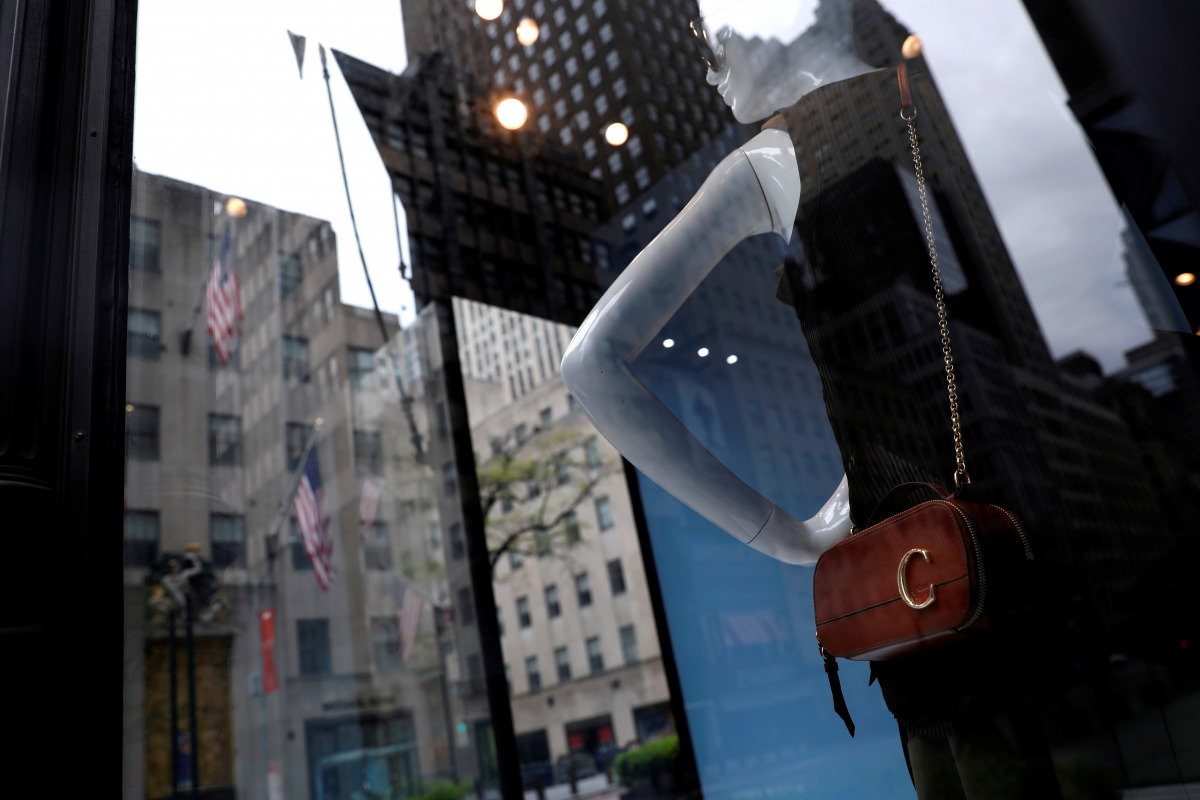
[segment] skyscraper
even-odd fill
[[[456,71],[473,79],[483,98],[518,97],[529,108],[529,120],[520,135],[555,143],[579,157],[584,172],[602,183],[618,208],[655,182],[717,134],[731,116],[718,96],[708,84],[688,22],[700,16],[695,0],[665,0],[649,4],[634,0],[511,0],[496,20],[482,20],[471,4],[416,0],[403,5],[407,47],[410,59],[434,52],[443,53]],[[629,139],[621,145],[608,145],[604,131],[615,121],[627,126]],[[521,20],[530,20],[538,32],[534,43],[521,44],[517,28]]]

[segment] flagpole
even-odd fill
[[[303,476],[309,455],[315,445],[317,434],[323,423],[323,418],[317,417],[312,425],[297,467],[291,476],[276,516],[265,539],[267,562],[266,570],[253,582],[253,597],[252,602],[255,619],[259,627],[260,643],[259,654],[260,670],[259,675],[260,745],[263,762],[263,800],[270,800],[270,753],[269,746],[265,656],[261,642],[262,630],[261,584],[273,573],[273,565],[278,549],[278,536],[294,495]]]
[[[209,277],[213,268],[214,260],[208,261],[208,267],[204,272],[196,299],[190,313],[188,323],[180,338],[180,351],[183,356],[188,356],[190,352],[192,334],[206,296]]]
[[[303,477],[309,455],[316,443],[316,436],[324,421],[321,417],[317,417],[311,428],[297,467],[291,476],[288,487],[282,499],[275,519],[267,535],[267,547],[268,553],[276,552],[273,548],[278,547],[278,538],[283,522],[287,516],[295,493]]]
[[[318,47],[328,99],[343,183],[346,196],[351,224],[364,274],[372,301],[376,321],[380,331],[384,346],[389,348],[390,356],[390,339],[367,266],[354,211],[348,182],[348,178],[332,94],[330,73],[328,69],[326,52],[322,43]],[[410,440],[414,447],[418,461],[423,455],[422,439],[412,412],[412,400],[405,391],[399,373],[393,369],[393,375],[400,397],[401,406],[407,420],[410,432]],[[398,213],[395,207],[395,195],[393,190],[391,197],[399,247],[399,234]]]

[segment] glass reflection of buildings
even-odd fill
[[[554,506],[568,502],[590,478],[599,481],[572,510],[571,523],[580,539],[574,546],[550,546],[544,553],[523,545],[517,555],[502,557],[495,565],[494,593],[501,624],[501,644],[509,680],[519,760],[528,773],[573,751],[602,755],[608,749],[660,736],[672,729],[668,688],[630,495],[615,451],[598,436],[562,382],[558,365],[573,328],[475,302],[456,299],[453,304],[477,460],[483,463],[493,449],[514,451],[518,457],[547,457],[541,448],[569,446],[567,473],[541,495]],[[506,514],[526,515],[528,509],[493,506],[487,520],[502,527]],[[498,536],[489,529],[489,547],[495,547]]]
[[[439,636],[433,610],[446,605],[437,478],[411,447],[411,432],[390,371],[377,363],[381,334],[371,313],[340,302],[334,235],[328,223],[248,201],[246,215],[236,220],[221,212],[222,194],[142,172],[135,181],[130,291],[126,497],[126,613],[127,797],[159,797],[170,793],[166,636],[163,620],[149,616],[141,583],[147,566],[159,552],[182,552],[185,543],[197,542],[220,576],[229,603],[225,619],[196,626],[201,786],[237,786],[256,797],[270,763],[277,767],[287,796],[349,797],[371,769],[396,790],[414,792],[425,781],[455,774],[444,697],[453,696],[451,717],[460,716],[463,677],[451,635]],[[335,581],[327,592],[319,588],[289,509],[278,541],[266,541],[313,420],[323,418],[316,446],[334,544]],[[226,225],[232,230],[245,317],[230,363],[220,364],[193,306]],[[428,443],[435,408],[423,394],[425,348],[418,325],[394,336],[415,425]],[[257,609],[273,608],[279,690],[262,697]],[[423,598],[414,652],[408,662],[402,658],[395,593],[398,580]],[[384,491],[375,526],[360,536],[359,502],[366,478]],[[179,701],[181,730],[188,730],[181,640]],[[478,762],[463,749],[459,779],[475,776]],[[190,353],[183,352],[179,336],[194,321]],[[397,330],[395,317],[385,315],[390,332]]]
[[[488,94],[469,95],[464,74],[489,87],[520,79],[527,90],[545,74],[534,55],[504,40],[506,27],[487,25],[460,9],[405,10],[412,53],[439,40],[420,38],[421,24],[453,33],[446,57],[416,57],[405,76],[393,77],[340,55],[340,62],[411,219],[415,288],[421,302],[458,296],[577,324],[603,286],[666,224],[745,130],[711,125],[711,136],[685,140],[654,118],[645,130],[682,142],[647,160],[664,168],[635,183],[638,197],[618,190],[618,170],[606,171],[581,149],[574,162],[553,152],[583,147],[572,135],[552,147],[531,130],[515,136],[486,128]],[[1164,470],[1180,450],[1136,417],[1153,406],[1124,403],[1092,381],[1078,381],[1079,360],[1056,365],[939,93],[922,59],[911,60],[934,224],[943,258],[969,459],[979,467],[976,494],[1055,521],[1047,546],[1063,562],[1083,565],[1092,582],[1086,591],[1108,630],[1129,629],[1137,606],[1128,602],[1145,578],[1144,569],[1179,542],[1153,534],[1185,518],[1194,501],[1155,488],[1151,475],[1129,467],[1168,450]],[[911,164],[894,81],[849,81],[832,113],[802,107],[798,121],[824,147],[819,204],[857,219],[854,246],[834,241],[793,243],[785,257],[815,298],[827,296],[839,275],[853,274],[864,296],[843,314],[805,332],[809,341],[840,355],[836,382],[855,402],[836,408],[844,423],[876,431],[882,443],[900,440],[933,463],[952,462],[941,355]],[[820,382],[811,362],[788,357],[802,339],[791,310],[774,303],[765,314],[762,297],[774,295],[777,282],[762,263],[779,264],[779,250],[763,239],[735,250],[662,333],[693,363],[685,370],[655,346],[641,356],[638,369],[706,445],[767,493],[817,492],[841,474],[840,454],[818,405]],[[796,656],[808,602],[798,583],[784,607],[755,605],[742,591],[727,592],[728,610],[685,632],[706,640],[712,665],[741,663],[738,648],[763,646],[778,670],[744,675],[750,707],[769,708],[784,686],[801,693],[812,714],[829,716],[823,698],[807,696],[799,668],[820,669],[813,654]],[[875,3],[854,3],[856,47],[873,63],[895,65],[906,31]],[[817,182],[802,180],[801,217],[814,213]],[[560,98],[544,93],[545,109],[535,100],[532,120],[540,121]],[[850,13],[850,3],[825,2],[823,13]],[[691,721],[698,738],[712,730],[699,719]],[[537,3],[534,14],[554,14],[554,3]],[[901,375],[900,382],[881,383],[874,374]],[[930,430],[946,430],[945,442],[930,440]],[[711,369],[722,363],[730,369],[719,379]],[[618,38],[639,26],[618,25]],[[704,368],[703,380],[684,373]]]

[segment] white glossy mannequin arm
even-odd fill
[[[798,521],[742,481],[704,447],[635,375],[630,365],[728,251],[746,237],[773,231],[789,239],[800,192],[798,169],[789,135],[769,128],[721,162],[688,205],[622,273],[581,326],[563,357],[562,378],[597,428],[627,459],[671,494],[739,540],[778,560],[798,564],[809,563],[850,532],[846,478],[816,516],[805,522]]]

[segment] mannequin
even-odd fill
[[[791,135],[781,130],[768,128],[723,160],[684,209],[619,276],[581,326],[564,355],[561,375],[595,426],[632,464],[678,499],[739,540],[769,556],[790,564],[810,564],[851,531],[846,477],[812,518],[800,522],[749,486],[713,456],[635,376],[630,365],[719,262],[739,241],[771,231],[790,241],[801,190],[797,158]],[[742,123],[755,122],[822,85],[874,70],[856,56],[850,43],[850,16],[843,7],[785,47],[773,40],[747,39],[728,29],[717,32],[708,77]]]

